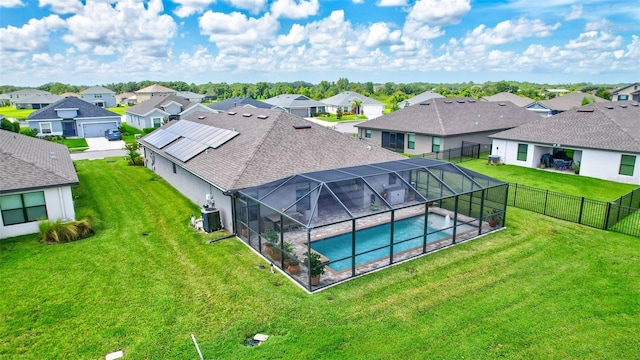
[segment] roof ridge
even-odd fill
[[[436,113],[438,121],[438,123],[440,126],[441,135],[446,133],[444,127],[444,126],[441,115],[439,111],[438,102],[436,101],[434,101],[434,106]]]
[[[601,107],[594,103],[593,104],[589,104],[589,105],[593,105],[592,107],[597,110],[613,123],[614,123],[619,130],[634,143],[639,147],[640,147],[640,139],[638,139],[628,133],[627,129],[622,127],[618,121],[613,117],[609,116],[611,112],[604,111]]]

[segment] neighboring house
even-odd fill
[[[135,94],[131,92],[128,92],[116,95],[116,103],[119,104],[127,106],[130,105],[135,105],[135,98]],[[131,103],[130,104],[130,99],[134,99]]]
[[[184,98],[189,101],[193,103],[201,103],[204,101],[205,95],[201,94],[199,94],[189,91],[180,91],[176,93],[176,95]]]
[[[640,184],[640,107],[638,102],[625,101],[623,102],[598,102],[556,115],[551,119],[543,119],[492,135],[493,143],[492,154],[499,156],[503,163],[534,168],[539,167],[543,155],[547,154],[580,164],[579,174],[612,181],[636,184]]]
[[[480,99],[481,101],[496,102],[502,102],[509,101],[513,103],[519,107],[526,107],[536,102],[534,100],[524,96],[519,96],[509,92],[502,92],[489,96],[481,97]]]
[[[135,102],[136,104],[140,104],[149,99],[155,96],[162,95],[176,95],[177,91],[157,84],[155,84],[136,91],[135,92],[136,97]]]
[[[81,96],[79,94],[71,92],[66,92],[62,94],[59,95],[64,98],[68,97],[72,97],[81,98]]]
[[[355,92],[346,91],[320,101],[326,105],[326,111],[335,114],[339,108],[344,112],[351,112],[357,115],[364,115],[371,119],[378,117],[384,114],[385,105],[381,102]]]
[[[273,105],[250,98],[236,97],[231,98],[227,99],[208,105],[208,107],[219,112],[228,110],[235,107],[243,107],[256,108],[271,109],[278,108]]]
[[[129,108],[125,112],[125,122],[129,125],[139,129],[152,128],[158,128],[163,124],[170,120],[178,120],[185,116],[194,112],[213,112],[215,111],[199,103],[193,103],[181,97],[174,95],[155,95],[147,101]]]
[[[221,213],[223,225],[226,229],[235,230],[232,209],[232,199],[236,190],[263,184],[295,174],[400,159],[401,156],[326,128],[284,111],[242,107],[238,107],[222,113],[194,113],[179,121],[173,121],[139,140],[145,159],[145,164],[196,204],[212,203]]]
[[[28,116],[27,121],[30,128],[38,130],[37,136],[62,135],[69,137],[100,137],[104,136],[105,131],[109,129],[118,128],[121,124],[121,116],[103,108],[74,97],[68,97],[32,113]]]
[[[38,220],[45,218],[54,221],[59,219],[66,220],[74,220],[75,214],[71,187],[79,183],[67,146],[3,130],[0,130],[0,238],[5,238],[39,232]]]
[[[424,101],[430,100],[436,98],[443,98],[445,97],[441,95],[432,91],[426,91],[413,97],[403,101],[397,104],[400,109],[413,105],[417,104]]]
[[[15,109],[34,109],[34,110],[43,108],[60,100],[64,98],[57,95],[49,94],[44,95],[38,95],[14,101]]]
[[[42,95],[50,95],[51,93],[44,91],[36,89],[31,88],[23,89],[8,93],[10,104],[11,106],[15,106],[15,102],[18,100],[24,99],[35,96]]]
[[[326,112],[324,103],[311,99],[306,96],[298,94],[284,94],[264,100],[265,103],[281,108],[290,113],[302,117],[313,117],[318,113]]]
[[[640,100],[640,83],[637,82],[615,90],[611,93],[612,95],[612,101],[620,101],[631,100],[639,102]]]
[[[84,90],[80,93],[81,99],[100,107],[106,108],[115,107],[117,106],[116,98],[115,97],[116,93],[109,89],[105,88],[101,86],[94,86]]]
[[[588,93],[577,92],[573,92],[560,96],[558,96],[550,100],[537,101],[534,103],[527,106],[526,108],[543,116],[550,116],[558,114],[562,112],[581,107],[585,98],[592,102],[608,102],[606,100]]]
[[[436,98],[398,110],[375,119],[363,122],[357,125],[359,138],[391,150],[415,155],[436,152],[461,147],[464,142],[487,144],[491,142],[488,136],[495,133],[531,122],[539,119],[538,115],[517,106],[510,102],[503,102],[499,103],[480,101],[470,98]]]
[[[10,102],[9,94],[0,94],[0,106],[7,106],[11,103]]]

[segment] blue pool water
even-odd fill
[[[366,254],[356,255],[356,266],[372,261],[389,256],[389,246],[390,223],[386,223],[356,231],[356,254],[366,252]],[[311,248],[333,261],[347,257],[347,259],[329,263],[329,267],[336,271],[340,271],[351,267],[352,244],[351,232],[340,235],[312,242]],[[394,228],[394,254],[418,247],[423,245],[424,216],[417,216],[396,221]],[[433,242],[450,236],[450,230],[428,235],[427,242]],[[428,233],[439,231],[428,226]],[[367,251],[381,247],[385,248],[369,252]],[[401,242],[412,238],[416,238],[408,241]]]

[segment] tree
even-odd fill
[[[1,120],[0,125],[0,129],[9,131],[17,133],[19,133],[20,129],[20,125],[19,122],[12,122],[6,118]]]
[[[131,142],[133,143],[128,143],[124,146],[127,151],[127,157],[129,160],[129,164],[132,165],[137,165],[141,166],[144,162],[142,157],[139,153],[138,151],[140,147],[140,145],[136,142]]]
[[[356,99],[354,99],[352,103],[352,112],[357,115],[361,113],[361,107],[362,103],[360,100]]]
[[[343,119],[342,118],[343,112],[341,107],[338,107],[336,114],[336,118],[339,120]]]

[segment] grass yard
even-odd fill
[[[123,160],[108,159],[76,162],[81,185],[75,191],[77,207],[92,209],[99,220],[97,235],[73,244],[49,246],[39,244],[35,235],[0,240],[0,358],[90,358],[95,359],[122,348],[127,359],[195,359],[198,355],[189,335],[195,334],[205,358],[262,359],[268,358],[403,359],[445,358],[494,359],[578,358],[605,359],[636,358],[640,352],[637,330],[640,326],[640,249],[637,238],[591,229],[510,207],[506,230],[347,282],[309,296],[278,272],[272,274],[265,262],[239,241],[231,238],[207,246],[206,240],[214,236],[194,233],[186,223],[199,208],[174,191],[169,185],[144,168],[126,166]],[[244,341],[260,331],[271,336],[261,347],[243,347]]]
[[[121,115],[125,115],[125,111],[130,107],[128,106],[120,106],[116,107],[112,107],[106,108],[108,110],[117,114]]]
[[[29,115],[30,114],[36,110],[28,109],[22,109],[18,110],[13,107],[9,106],[3,106],[5,107],[0,107],[0,114],[4,115],[7,118],[26,119]]]
[[[122,136],[122,140],[126,143],[132,143],[136,141],[135,136],[137,134],[142,134],[144,133],[140,130],[134,127],[128,125],[124,123],[122,123],[121,128],[121,130],[123,130]]]
[[[366,120],[369,118],[365,115],[344,115],[343,114],[342,119],[338,120],[336,114],[328,114],[330,115],[326,116],[317,117],[317,119],[330,122],[340,122],[351,121]]]

